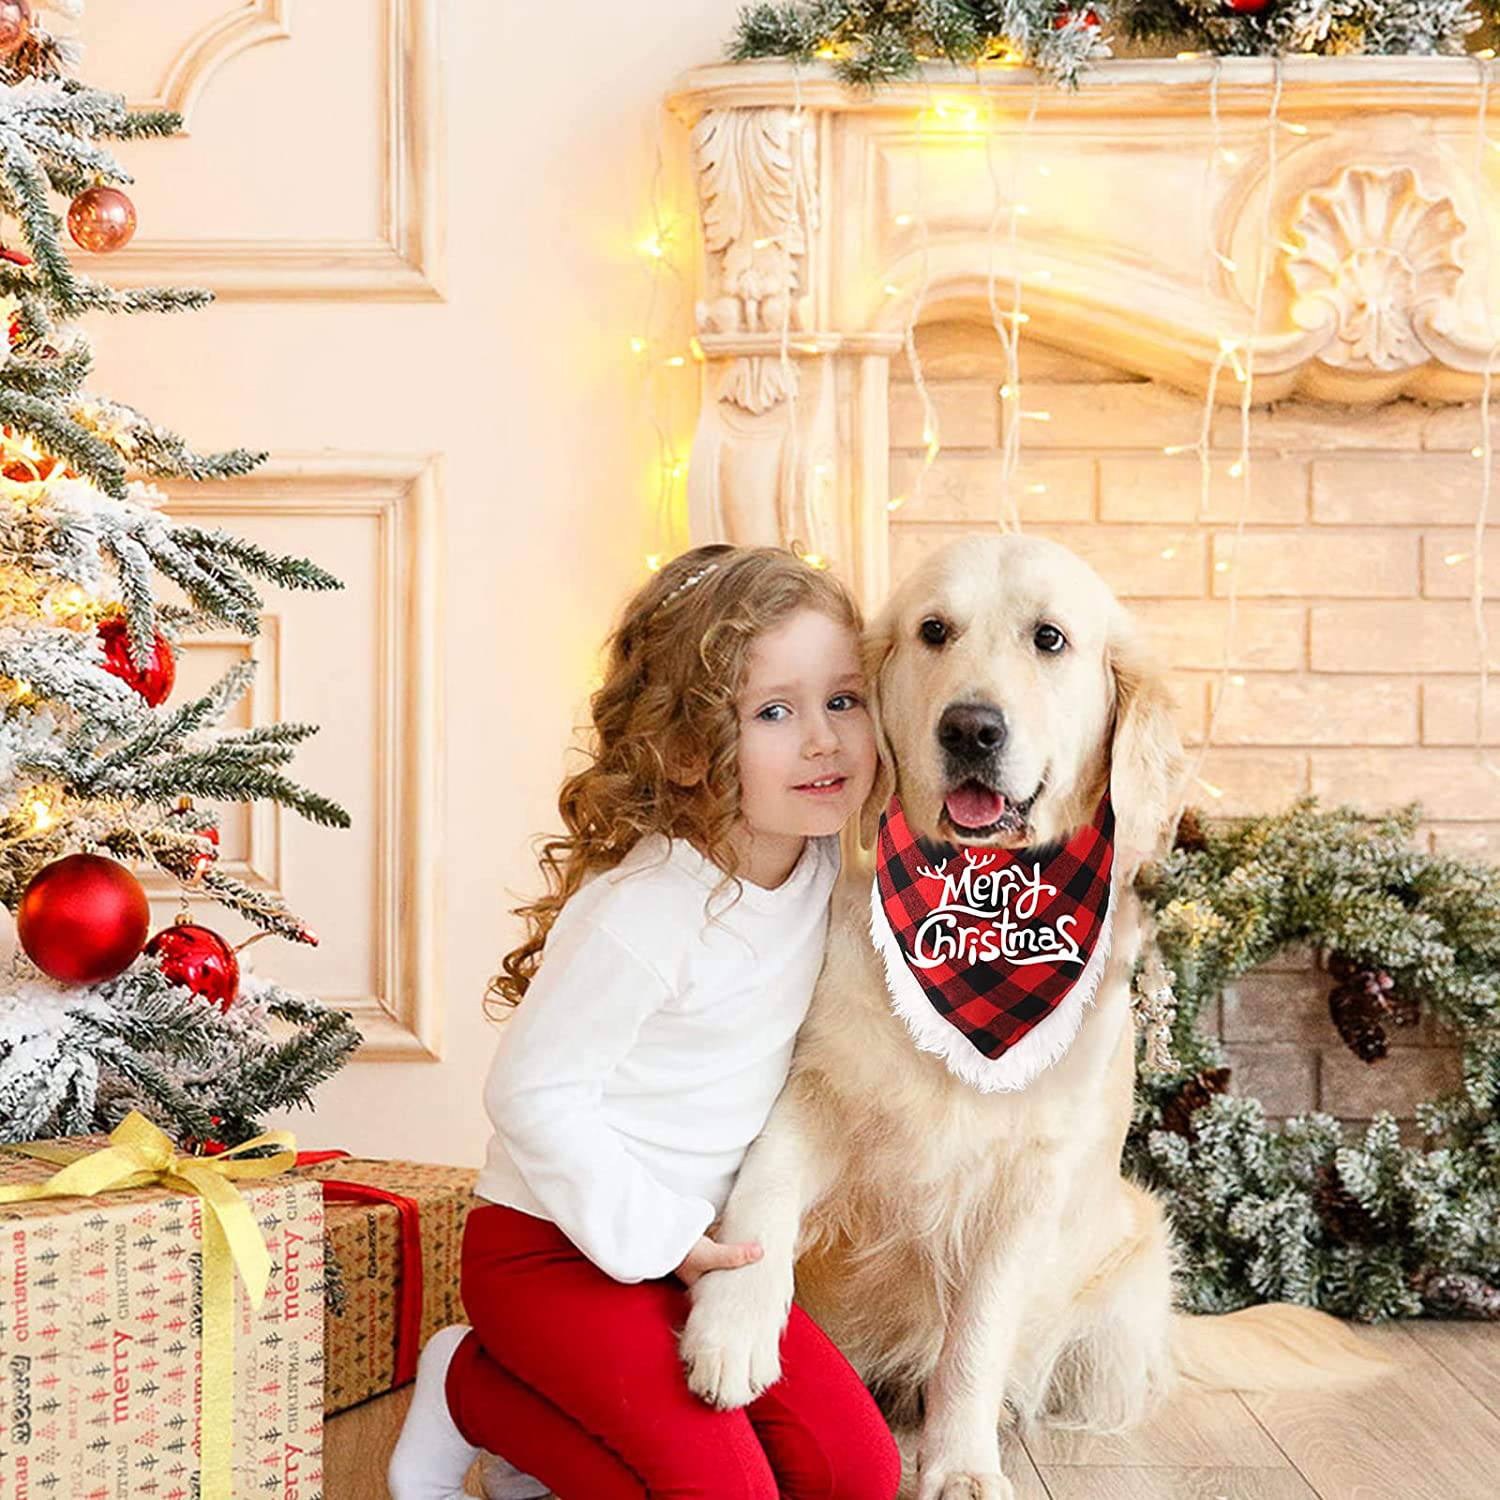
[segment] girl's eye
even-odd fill
[[[755,716],[759,719],[764,719],[770,722],[780,722],[780,718],[768,718],[768,716],[780,713],[789,713],[790,711],[785,704],[772,704],[764,708]]]
[[[1054,625],[1045,623],[1038,626],[1034,633],[1034,643],[1040,650],[1049,654],[1058,654],[1067,646],[1067,641],[1061,630]]]
[[[829,706],[833,707],[841,703],[845,704],[849,707],[857,707],[861,702],[860,698],[856,695],[848,693],[842,693],[829,700]]]
[[[926,643],[933,646],[941,646],[948,640],[948,627],[945,622],[936,617],[930,617],[922,621],[919,630],[920,637]]]

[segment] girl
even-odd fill
[[[813,1322],[795,1306],[781,1344],[781,1378],[743,1410],[715,1411],[689,1391],[676,1348],[694,1280],[757,1260],[760,1246],[719,1243],[712,1234],[740,1164],[781,1089],[822,958],[841,828],[870,792],[876,757],[858,657],[859,611],[839,583],[785,550],[716,545],[694,549],[661,568],[629,602],[609,641],[604,683],[592,697],[592,763],[564,781],[558,807],[569,832],[546,843],[540,858],[552,890],[519,912],[529,929],[491,986],[498,999],[519,1007],[503,1029],[485,1092],[494,1131],[463,1242],[462,1296],[475,1326],[444,1329],[423,1350],[410,1413],[389,1467],[393,1500],[459,1500],[466,1471],[483,1448],[506,1455],[484,1472],[491,1500],[546,1495],[587,1500],[892,1500],[901,1469],[893,1440],[858,1377]]]

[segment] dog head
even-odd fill
[[[880,760],[875,783],[861,815],[861,838],[873,844],[880,812],[897,793],[914,834],[950,842],[1015,848],[1060,841],[1090,819],[1108,781],[1115,811],[1117,861],[1126,875],[1155,852],[1169,815],[1183,758],[1164,675],[1136,623],[1093,569],[1065,548],[1039,537],[1005,535],[961,538],[929,556],[900,584],[865,634],[865,661]]]

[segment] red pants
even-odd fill
[[[877,1407],[848,1363],[807,1315],[795,1305],[781,1344],[782,1378],[747,1407],[726,1413],[712,1408],[689,1391],[676,1344],[690,1305],[686,1290],[674,1277],[634,1284],[617,1283],[581,1254],[554,1224],[499,1205],[485,1205],[470,1213],[462,1246],[462,1296],[474,1330],[458,1348],[447,1375],[448,1402],[456,1424],[470,1442],[502,1455],[565,1500],[892,1500],[900,1481],[900,1458]]]

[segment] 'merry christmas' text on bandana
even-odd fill
[[[1107,789],[1092,820],[1065,843],[1018,850],[952,844],[913,837],[896,797],[881,816],[871,908],[871,934],[884,965],[894,1008],[923,1049],[937,1053],[956,1076],[984,1092],[1021,1089],[1068,1050],[1103,974],[1111,943],[1114,815]]]

